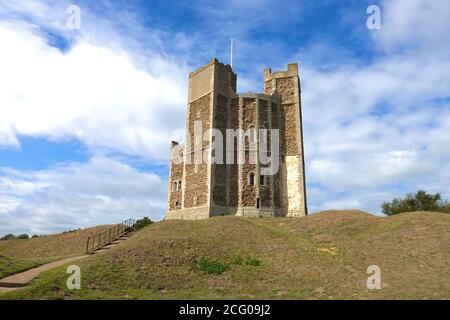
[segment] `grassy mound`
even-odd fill
[[[0,241],[0,254],[11,258],[24,259],[49,258],[53,258],[84,254],[86,249],[86,243],[88,236],[92,236],[101,232],[109,228],[110,226],[105,225],[68,232],[59,234],[49,235],[37,238]]]
[[[372,299],[394,298],[403,299],[450,298],[450,280],[448,270],[450,262],[450,215],[426,212],[407,213],[385,218],[377,217],[358,211],[326,211],[303,218],[267,218],[245,219],[234,217],[221,217],[198,221],[186,221],[172,220],[155,223],[136,233],[132,238],[104,253],[79,262],[82,272],[82,289],[70,291],[65,286],[67,276],[64,268],[54,269],[36,280],[31,288],[9,293],[0,298],[63,298],[67,299],[92,298],[143,298],[192,298],[209,299],[224,298],[351,299],[367,298]],[[382,290],[370,290],[366,288],[367,268],[373,264],[381,268]]]
[[[94,235],[110,227],[108,226],[98,226],[81,230],[58,234],[45,236],[37,238],[27,239],[6,240],[0,241],[0,278],[33,268],[42,264],[71,256],[81,255],[85,253],[87,237]]]

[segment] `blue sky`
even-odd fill
[[[209,1],[75,1],[27,0],[16,3],[0,0],[0,87],[0,233],[48,233],[147,215],[154,219],[162,219],[166,209],[168,143],[184,133],[188,73],[215,57],[228,64],[230,37],[236,42],[234,68],[238,75],[238,91],[262,91],[262,69],[270,67],[274,70],[285,69],[288,62],[299,62],[301,81],[309,210],[313,212],[328,209],[361,209],[379,215],[381,202],[421,188],[449,197],[450,159],[450,44],[448,40],[450,5],[447,0],[311,1],[234,0],[225,2]],[[381,10],[381,30],[369,30],[366,25],[367,6],[377,4]],[[68,29],[66,25],[69,5],[77,5],[81,11],[80,29]]]

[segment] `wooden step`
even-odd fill
[[[94,249],[89,249],[93,245],[95,246],[97,240],[101,242],[102,238],[104,242],[108,237],[101,238],[104,234],[108,235],[107,231],[99,234],[95,236],[88,237],[87,248],[87,254],[92,254],[106,247],[110,248],[111,247],[118,244],[123,241],[126,240],[134,234],[134,230],[131,228],[134,224],[134,219],[129,219],[121,224],[117,225],[117,231],[121,230],[123,232],[118,238],[112,239],[107,239],[111,242],[107,242]],[[116,231],[115,227],[109,230],[109,238]],[[128,227],[124,229],[120,229],[120,225],[122,228],[124,224]],[[91,246],[90,239],[94,239]]]

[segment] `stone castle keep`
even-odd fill
[[[307,215],[300,89],[300,83],[297,64],[289,64],[286,71],[273,72],[269,69],[264,70],[264,93],[252,93],[236,94],[237,77],[230,66],[213,59],[211,62],[189,74],[189,86],[186,129],[186,135],[194,136],[194,123],[201,120],[203,133],[211,127],[221,131],[225,138],[227,129],[255,130],[256,139],[254,144],[248,143],[255,137],[246,137],[244,145],[245,158],[249,158],[249,147],[255,145],[259,149],[258,129],[279,129],[279,154],[275,155],[279,161],[279,169],[273,175],[262,175],[263,164],[259,161],[252,164],[247,161],[243,164],[222,164],[207,162],[198,163],[183,161],[175,161],[174,149],[183,151],[177,152],[179,159],[184,159],[187,152],[192,152],[199,143],[202,151],[210,160],[215,154],[211,147],[213,140],[212,134],[199,142],[186,139],[185,144],[171,143],[171,156],[170,163],[167,219],[201,219],[221,215],[254,216],[283,216],[298,217]],[[232,152],[237,157],[236,146]],[[224,158],[226,153],[226,146],[224,142]]]

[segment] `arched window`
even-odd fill
[[[249,176],[249,184],[250,186],[254,186],[255,182],[255,175],[254,173],[250,173]]]
[[[173,184],[172,189],[172,191],[177,191],[177,184],[176,180]]]
[[[182,180],[178,181],[178,191],[181,191],[182,187],[182,182],[181,181]]]

